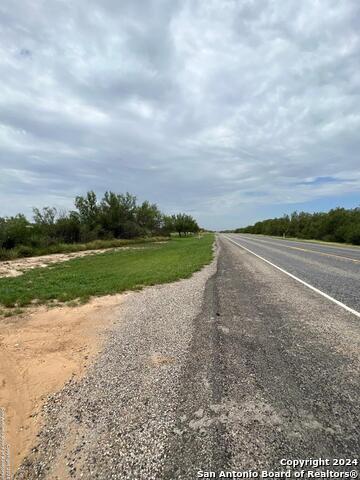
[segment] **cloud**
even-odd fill
[[[30,212],[33,205],[54,204],[70,207],[74,195],[90,189],[128,191],[157,202],[167,212],[182,210],[194,213],[209,227],[224,227],[255,219],[264,208],[284,206],[359,193],[360,187],[359,153],[360,149],[360,35],[358,30],[360,7],[358,1],[306,0],[301,2],[265,0],[259,3],[251,0],[119,1],[114,0],[77,2],[27,0],[5,1],[0,7],[1,44],[0,49],[0,166],[0,216],[21,211]]]

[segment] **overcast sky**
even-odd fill
[[[101,195],[106,189],[137,194],[139,200],[150,199],[168,213],[183,211],[195,215],[205,227],[216,228],[238,226],[298,208],[312,211],[337,206],[359,206],[360,200],[360,0],[178,0],[75,0],[2,0],[0,7],[0,165],[0,216],[24,212],[30,215],[32,206],[54,205],[71,208],[74,196],[92,188]]]

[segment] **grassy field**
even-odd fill
[[[213,256],[212,249],[214,238],[213,234],[207,234],[200,239],[196,237],[180,238],[175,238],[163,244],[149,244],[141,248],[110,252],[100,255],[84,257],[53,265],[46,268],[40,268],[29,271],[18,277],[0,279],[0,304],[4,307],[22,307],[32,302],[41,303],[47,303],[53,301],[68,302],[73,300],[86,301],[90,296],[112,294],[131,289],[138,289],[144,286],[174,281],[181,278],[186,278],[206,264],[210,262]]]

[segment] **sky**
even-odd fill
[[[351,208],[360,206],[360,2],[356,0],[111,0],[42,0],[1,0],[0,9],[0,217],[23,212],[30,216],[33,207],[52,206],[72,209],[74,197],[91,189],[101,196],[105,190],[134,193],[140,201],[147,199],[158,204],[165,213],[185,212],[195,216],[203,227],[215,229],[237,227],[295,210],[318,211],[340,206]]]

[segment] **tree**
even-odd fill
[[[69,213],[63,212],[60,214],[58,219],[56,223],[56,236],[59,241],[66,243],[76,243],[81,241],[81,225],[80,218],[78,212],[70,211]]]
[[[124,194],[116,194],[110,191],[106,191],[100,205],[99,215],[102,230],[105,235],[110,235],[116,238],[127,236],[132,237],[141,232],[136,224],[136,220],[135,216],[136,212],[136,197],[128,193]]]
[[[172,216],[166,215],[162,215],[161,222],[161,232],[168,235],[175,231],[174,224]]]
[[[173,229],[181,236],[182,232],[185,235],[199,231],[199,227],[197,223],[193,217],[189,215],[180,213],[180,214],[175,215],[171,216],[172,220]]]
[[[151,204],[147,201],[144,201],[141,205],[137,207],[136,212],[136,220],[139,226],[149,233],[154,233],[159,231],[161,227],[162,215],[156,204]]]
[[[57,209],[55,208],[50,207],[46,206],[48,207],[43,207],[42,210],[41,210],[37,208],[33,208],[33,217],[35,224],[39,225],[43,225],[50,226],[55,224],[55,221],[57,213]]]
[[[18,214],[18,215],[11,217],[2,218],[0,221],[0,248],[11,249],[19,245],[25,245],[29,243],[31,235],[31,225],[23,214]]]
[[[88,191],[85,197],[81,196],[77,196],[75,199],[75,206],[78,210],[80,219],[80,221],[86,225],[91,228],[95,227],[98,220],[99,208],[96,195],[94,191]]]

